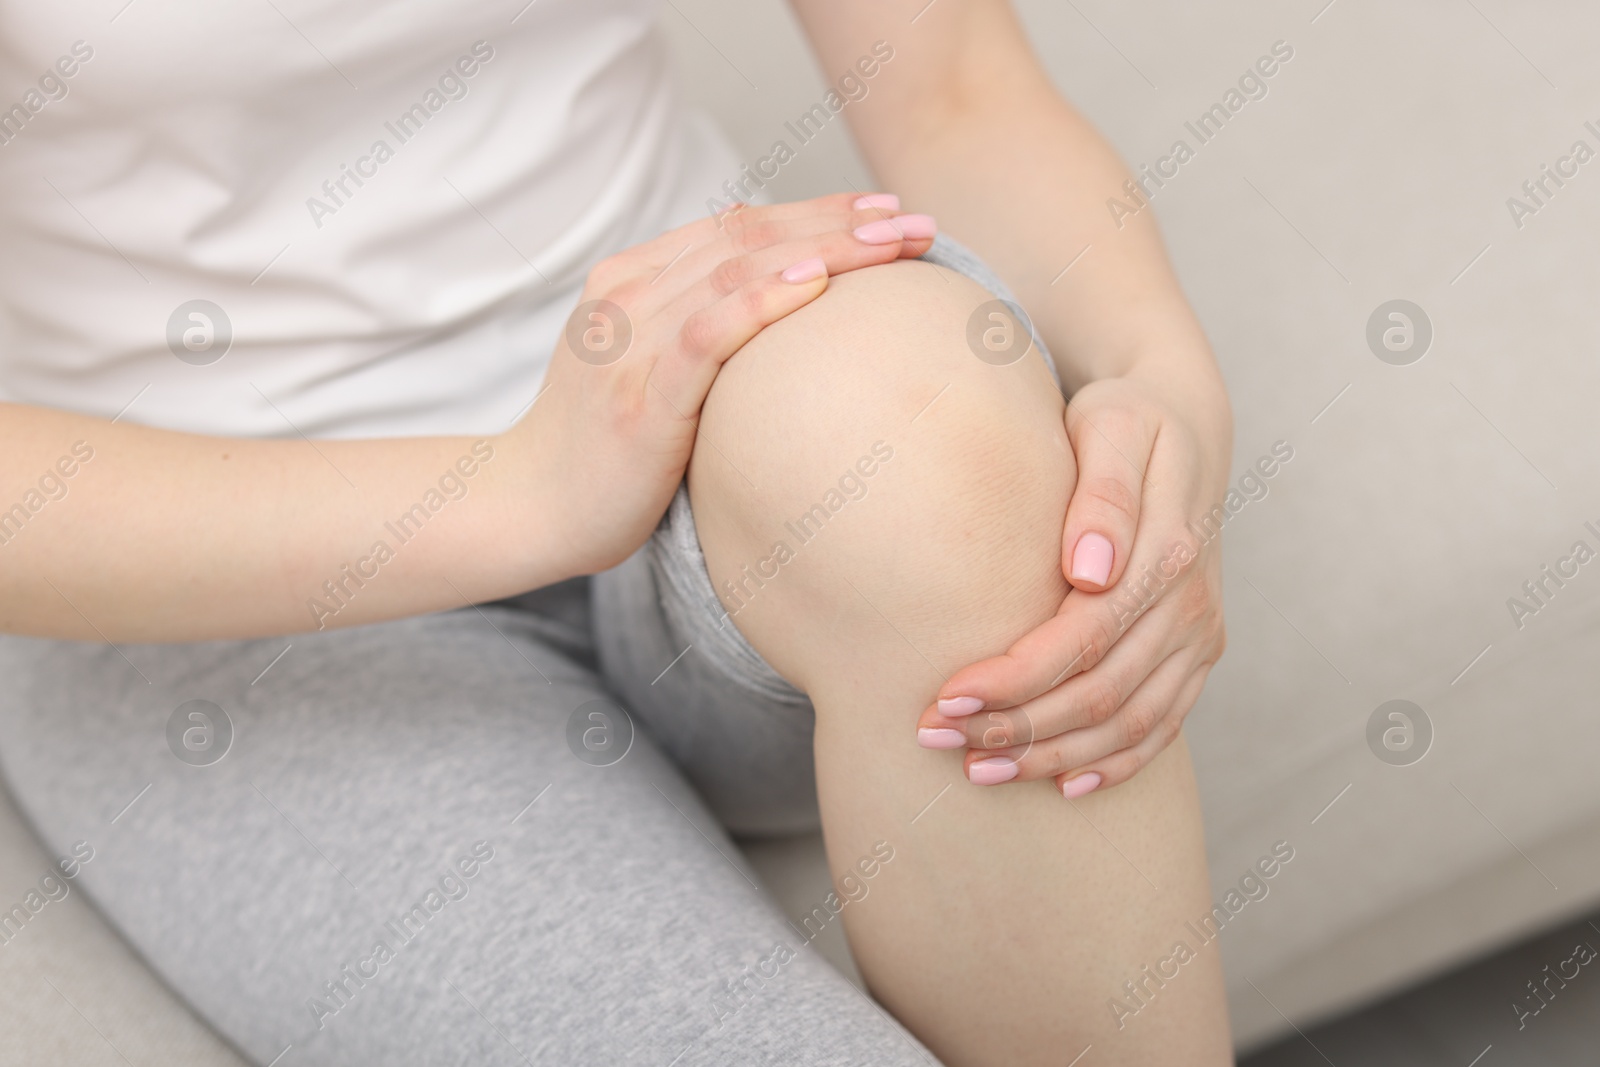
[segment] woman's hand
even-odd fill
[[[544,388],[513,436],[524,434],[558,512],[548,516],[564,542],[563,554],[574,574],[596,572],[617,564],[645,542],[669,504],[697,442],[699,411],[722,364],[765,326],[797,310],[824,292],[830,275],[924,253],[932,243],[936,224],[926,215],[901,215],[894,196],[842,194],[768,207],[746,207],[693,223],[611,257],[594,267],[550,366]]]
[[[1231,422],[1221,382],[1178,382],[1166,367],[1137,368],[1127,376],[1094,381],[1075,394],[1066,412],[1068,434],[1076,455],[1080,475],[1066,515],[1062,568],[1072,587],[1057,614],[999,656],[968,666],[950,677],[919,721],[919,740],[931,747],[969,746],[965,773],[978,784],[1052,777],[1069,799],[1126,781],[1174,739],[1225,645],[1216,525],[1202,526],[1200,520],[1223,499],[1231,450]]]

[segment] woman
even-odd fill
[[[1050,88],[1003,0],[872,5],[796,0],[824,70],[853,78],[820,106],[843,113],[886,192],[744,207],[750,171],[670,99],[646,1],[373,9],[354,2],[251,8],[68,5],[6,14],[9,66],[30,87],[5,118],[4,542],[0,550],[9,692],[0,721],[0,768],[43,840],[60,854],[90,842],[77,876],[98,907],[202,1017],[255,1063],[921,1063],[1059,1063],[1225,1062],[1229,1055],[1218,965],[1185,926],[1209,910],[1196,799],[1178,728],[1222,646],[1216,553],[1184,528],[1222,494],[1232,431],[1221,380],[1144,211],[1113,221],[1104,205],[1129,177],[1104,143]],[[822,821],[837,888],[799,928],[784,923],[756,888],[725,835],[790,833]],[[840,920],[880,1009],[815,957],[809,940]]]

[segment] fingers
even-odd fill
[[[868,194],[853,201],[852,208],[857,211],[869,211],[878,216],[854,228],[852,232],[856,238],[870,244],[893,244],[896,237],[900,240],[899,255],[903,258],[915,258],[927,251],[937,233],[937,225],[931,216],[900,213],[900,200],[895,194]]]
[[[675,298],[671,305],[658,312],[657,317],[663,336],[678,329],[688,317],[757,279],[783,271],[793,264],[812,258],[822,258],[830,276],[872,265],[890,262],[896,259],[902,244],[872,245],[861,242],[848,232],[837,229],[816,234],[724,260]]]
[[[597,323],[629,338],[614,358],[582,362],[618,369],[606,375],[615,389],[643,391],[647,404],[669,406],[678,420],[695,418],[721,363],[767,325],[793,312],[826,289],[828,275],[923,252],[931,246],[937,227],[929,216],[899,214],[898,199],[890,194],[859,195],[849,192],[798,203],[752,208],[696,221],[607,259],[592,270],[584,292],[589,300],[609,300],[621,306],[624,325]],[[622,362],[628,351],[642,352],[646,358]]]
[[[1199,685],[1194,685],[1192,696],[1187,691],[1197,673],[1202,680],[1210,667],[1196,649],[1183,649],[1164,660],[1113,715],[1097,725],[1002,749],[969,751],[964,764],[969,780],[980,785],[1058,777],[1063,781],[1092,771],[1102,774],[1102,781],[1124,781],[1175,737],[1183,716],[1198,698]]]
[[[1056,776],[1055,783],[1066,799],[1072,800],[1097,790],[1107,789],[1126,782],[1146,766],[1178,736],[1184,719],[1197,700],[1210,669],[1208,663],[1192,674],[1181,686],[1162,725],[1137,745],[1114,753],[1090,764],[1072,768]]]
[[[769,220],[793,220],[813,216],[831,217],[848,216],[861,212],[870,212],[867,218],[852,217],[851,228],[875,221],[891,219],[902,215],[899,197],[891,193],[874,193],[862,195],[840,193],[793,203],[755,207],[746,206],[737,211],[725,212],[715,217],[716,229],[722,233],[737,234],[751,226]]]
[[[1091,415],[1081,405],[1069,404],[1066,412],[1067,432],[1078,464],[1078,479],[1067,510],[1063,539],[1064,574],[1079,591],[1098,592],[1111,588],[1122,578],[1133,545],[1145,489],[1145,476],[1159,423],[1132,408],[1100,409]]]
[[[625,251],[622,255],[630,258],[637,270],[653,274],[665,267],[688,246],[693,247],[707,244],[758,219],[789,219],[820,215],[845,216],[855,209],[851,206],[859,197],[852,193],[838,193],[805,200],[758,206],[738,204],[728,211],[704,217],[671,230]]]
[[[1185,530],[1183,504],[1154,489],[1140,506],[1140,528],[1121,581],[1103,593],[1070,590],[1056,615],[1020,638],[1002,655],[964,667],[952,675],[938,690],[938,711],[951,718],[983,709],[1013,708],[1096,666],[1128,631],[1144,627],[1174,625],[1170,616],[1163,622],[1145,618],[1153,606],[1193,580],[1196,553],[1193,536]],[[1181,484],[1182,474],[1169,463],[1162,474]]]
[[[718,294],[724,296],[753,275],[769,269],[773,252],[808,240],[816,242],[818,255],[826,249],[849,254],[830,257],[831,273],[892,260],[903,255],[919,255],[930,247],[938,226],[927,215],[900,215],[875,207],[776,219],[752,212],[748,222],[686,255],[664,278],[677,293],[692,290],[704,279],[711,281]]]
[[[1095,669],[1075,676],[1035,698],[1008,709],[960,717],[942,716],[935,705],[925,710],[918,720],[918,741],[926,747],[1002,748],[1101,724],[1110,719],[1155,668],[1181,646],[1185,638],[1169,620],[1137,628],[1117,643]],[[1172,615],[1176,610],[1163,604],[1152,611]],[[929,734],[924,731],[954,731]]]
[[[900,207],[900,201],[897,195],[890,193],[875,193],[859,196],[851,204],[853,210],[873,209],[882,213],[898,211]],[[886,213],[881,217],[889,217]]]
[[[766,274],[687,316],[673,339],[665,340],[646,379],[647,403],[664,400],[678,416],[688,420],[696,417],[722,364],[764,327],[788,315],[820,295],[828,287],[827,265],[819,256],[792,263],[781,272]]]
[[[930,216],[900,213],[886,206],[885,194],[866,198],[829,197],[806,203],[821,206],[800,212],[755,207],[726,218],[721,230],[694,230],[664,244],[653,241],[643,255],[641,272],[631,283],[644,299],[641,308],[662,306],[709,279],[720,298],[771,266],[760,254],[807,239],[852,246],[871,255],[829,265],[833,273],[926,252],[937,232],[937,224]],[[751,270],[750,263],[760,262],[760,269]]]
[[[842,195],[806,200],[756,209],[740,204],[735,212],[703,217],[662,233],[651,239],[624,249],[604,259],[591,270],[587,287],[608,294],[626,284],[642,281],[648,283],[680,262],[687,253],[717,242],[724,236],[724,222],[748,211],[762,213],[774,218],[785,218],[841,210]]]
[[[1017,640],[1005,653],[959,669],[939,688],[936,711],[946,717],[961,717],[986,709],[1003,709],[1018,706],[1101,662],[1122,632],[1119,620],[1129,614],[1112,603],[1109,594],[1092,595],[1069,591],[1056,615]]]
[[[931,216],[919,214],[898,214],[891,217],[883,217],[872,219],[853,228],[852,235],[865,244],[883,246],[898,246],[900,256],[919,256],[930,247],[937,232],[936,224]]]

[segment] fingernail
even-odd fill
[[[991,785],[1003,783],[1016,777],[1018,773],[1018,766],[1015,760],[1005,757],[992,757],[973,762],[968,768],[968,779],[975,785]]]
[[[917,741],[920,746],[929,749],[951,749],[965,746],[966,742],[965,736],[961,731],[949,728],[919,728],[917,732]]]
[[[981,699],[969,696],[961,696],[950,698],[942,698],[937,701],[937,710],[942,715],[953,718],[971,715],[983,709],[984,703]]]
[[[1096,772],[1089,772],[1066,781],[1061,787],[1064,797],[1068,799],[1075,799],[1091,792],[1101,784],[1102,776]]]
[[[913,240],[934,237],[937,233],[937,222],[929,215],[911,214],[864,224],[853,231],[858,240],[873,245],[893,243],[902,239]]]
[[[1104,586],[1109,578],[1113,560],[1113,546],[1107,538],[1098,533],[1091,532],[1081,535],[1073,552],[1071,579],[1085,581]]]
[[[853,203],[853,209],[860,209],[875,208],[891,210],[898,210],[900,206],[900,200],[897,195],[890,193],[879,193],[862,196]]]
[[[811,258],[795,264],[782,272],[781,277],[783,281],[790,283],[800,283],[812,280],[824,276],[827,272],[827,266],[822,258]]]

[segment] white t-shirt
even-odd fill
[[[171,0],[0,0],[0,399],[126,419],[162,427],[235,436],[361,436],[499,432],[535,396],[552,348],[588,271],[600,258],[698,216],[739,164],[704,119],[683,113],[670,91],[666,58],[655,31],[657,0],[429,0],[405,3],[347,0],[200,3]]]

